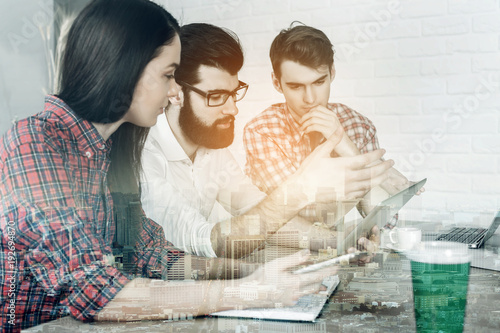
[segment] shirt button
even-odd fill
[[[104,144],[100,146],[99,147],[100,150],[104,150],[105,149],[105,145]]]
[[[88,150],[85,154],[89,159],[92,155],[93,154],[89,151]]]

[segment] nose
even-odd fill
[[[307,86],[306,85],[305,90],[303,95],[303,99],[304,103],[311,104],[313,103],[315,99],[315,95],[312,88],[313,87]]]
[[[224,105],[223,112],[224,114],[236,116],[237,115],[239,111],[236,105],[236,102],[234,97],[232,96],[230,96]]]
[[[181,90],[181,86],[175,82],[173,79],[172,81],[174,82],[170,83],[170,85],[167,94],[169,98],[172,97],[176,97],[179,93]]]

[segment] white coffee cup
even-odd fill
[[[416,247],[421,242],[422,234],[421,230],[417,228],[413,227],[396,227],[389,232],[389,238],[394,248],[398,250],[410,250]]]

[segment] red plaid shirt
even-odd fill
[[[246,152],[246,173],[261,190],[268,193],[280,185],[290,176],[295,173],[303,161],[311,152],[309,137],[304,132],[299,130],[300,125],[296,122],[287,109],[286,103],[273,105],[258,115],[245,126],[243,140]],[[368,118],[342,104],[328,104],[328,109],[335,112],[346,133],[363,154],[379,148],[375,126]]]
[[[132,277],[107,264],[104,256],[112,253],[111,245],[115,234],[115,225],[112,199],[106,182],[111,142],[105,142],[92,124],[80,118],[60,99],[49,95],[46,100],[45,109],[42,113],[20,121],[0,139],[0,310],[0,331],[15,331],[68,315],[80,320],[91,320],[122,288]],[[136,261],[138,273],[150,277],[167,268],[180,254],[166,242],[162,228],[144,216],[136,247]]]

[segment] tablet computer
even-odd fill
[[[375,206],[366,217],[356,224],[353,230],[345,236],[343,250],[339,253],[346,252],[351,247],[356,248],[357,241],[360,237],[368,235],[370,231],[374,226],[378,226],[380,230],[388,223],[409,200],[421,189],[426,182],[427,179],[425,178],[392,196],[384,200]]]

